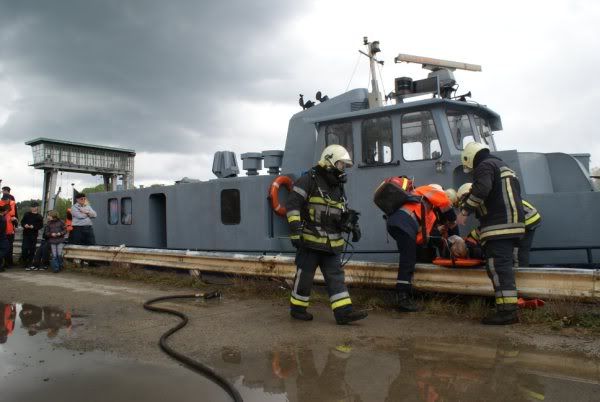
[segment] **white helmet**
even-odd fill
[[[461,155],[461,159],[463,167],[464,172],[468,173],[472,171],[474,167],[473,168],[474,159],[478,152],[484,149],[490,150],[488,146],[477,142],[469,142],[464,148]]]
[[[344,170],[344,166],[341,166],[336,163],[343,162],[345,166],[351,167],[353,164],[352,160],[347,150],[342,146],[337,144],[333,144],[326,147],[323,151],[321,157],[319,161],[319,165],[326,167],[335,167],[340,170]]]
[[[452,205],[456,205],[458,201],[457,191],[452,188],[449,188],[445,190],[445,192],[446,194],[452,204]]]
[[[429,184],[428,186],[436,189],[440,191],[443,191],[443,187],[441,185],[437,184]]]
[[[461,200],[466,194],[470,192],[472,187],[472,183],[471,183],[467,182],[469,183],[464,183],[464,184],[460,186],[457,192],[457,200]]]

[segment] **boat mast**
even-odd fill
[[[368,42],[368,37],[365,36],[363,39],[363,43],[367,48],[367,53],[359,50],[360,53],[368,57],[370,62],[371,82],[371,92],[368,93],[369,108],[383,106],[383,102],[381,94],[379,90],[377,76],[376,63],[383,65],[383,61],[377,60],[375,56],[380,50],[379,45],[379,41]]]

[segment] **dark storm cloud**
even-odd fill
[[[284,79],[281,53],[261,51],[268,47],[286,49],[277,33],[297,11],[290,3],[275,0],[202,2],[198,1],[71,1],[46,2],[28,1],[2,1],[0,7],[0,73],[16,90],[19,98],[8,106],[13,112],[0,133],[5,141],[16,142],[40,136],[47,136],[96,143],[115,144],[136,149],[184,152],[208,145],[220,133],[225,122],[215,118],[215,111],[231,100],[277,100],[275,91],[256,92],[262,83]]]

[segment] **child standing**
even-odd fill
[[[47,239],[47,241],[50,245],[52,256],[51,266],[54,273],[58,273],[63,267],[62,253],[64,246],[66,230],[66,227],[63,221],[59,219],[58,211],[52,210],[48,212],[48,221],[44,230],[44,234]]]

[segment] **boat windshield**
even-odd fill
[[[476,131],[478,135],[484,143],[488,145],[492,151],[496,150],[493,134],[494,134],[488,121],[488,120],[483,117],[477,115],[473,115],[474,119]]]
[[[453,141],[457,149],[462,150],[467,143],[474,142],[479,142],[488,145],[493,152],[495,149],[493,138],[493,133],[489,123],[486,118],[473,114],[463,110],[459,110],[447,109],[447,117]]]

